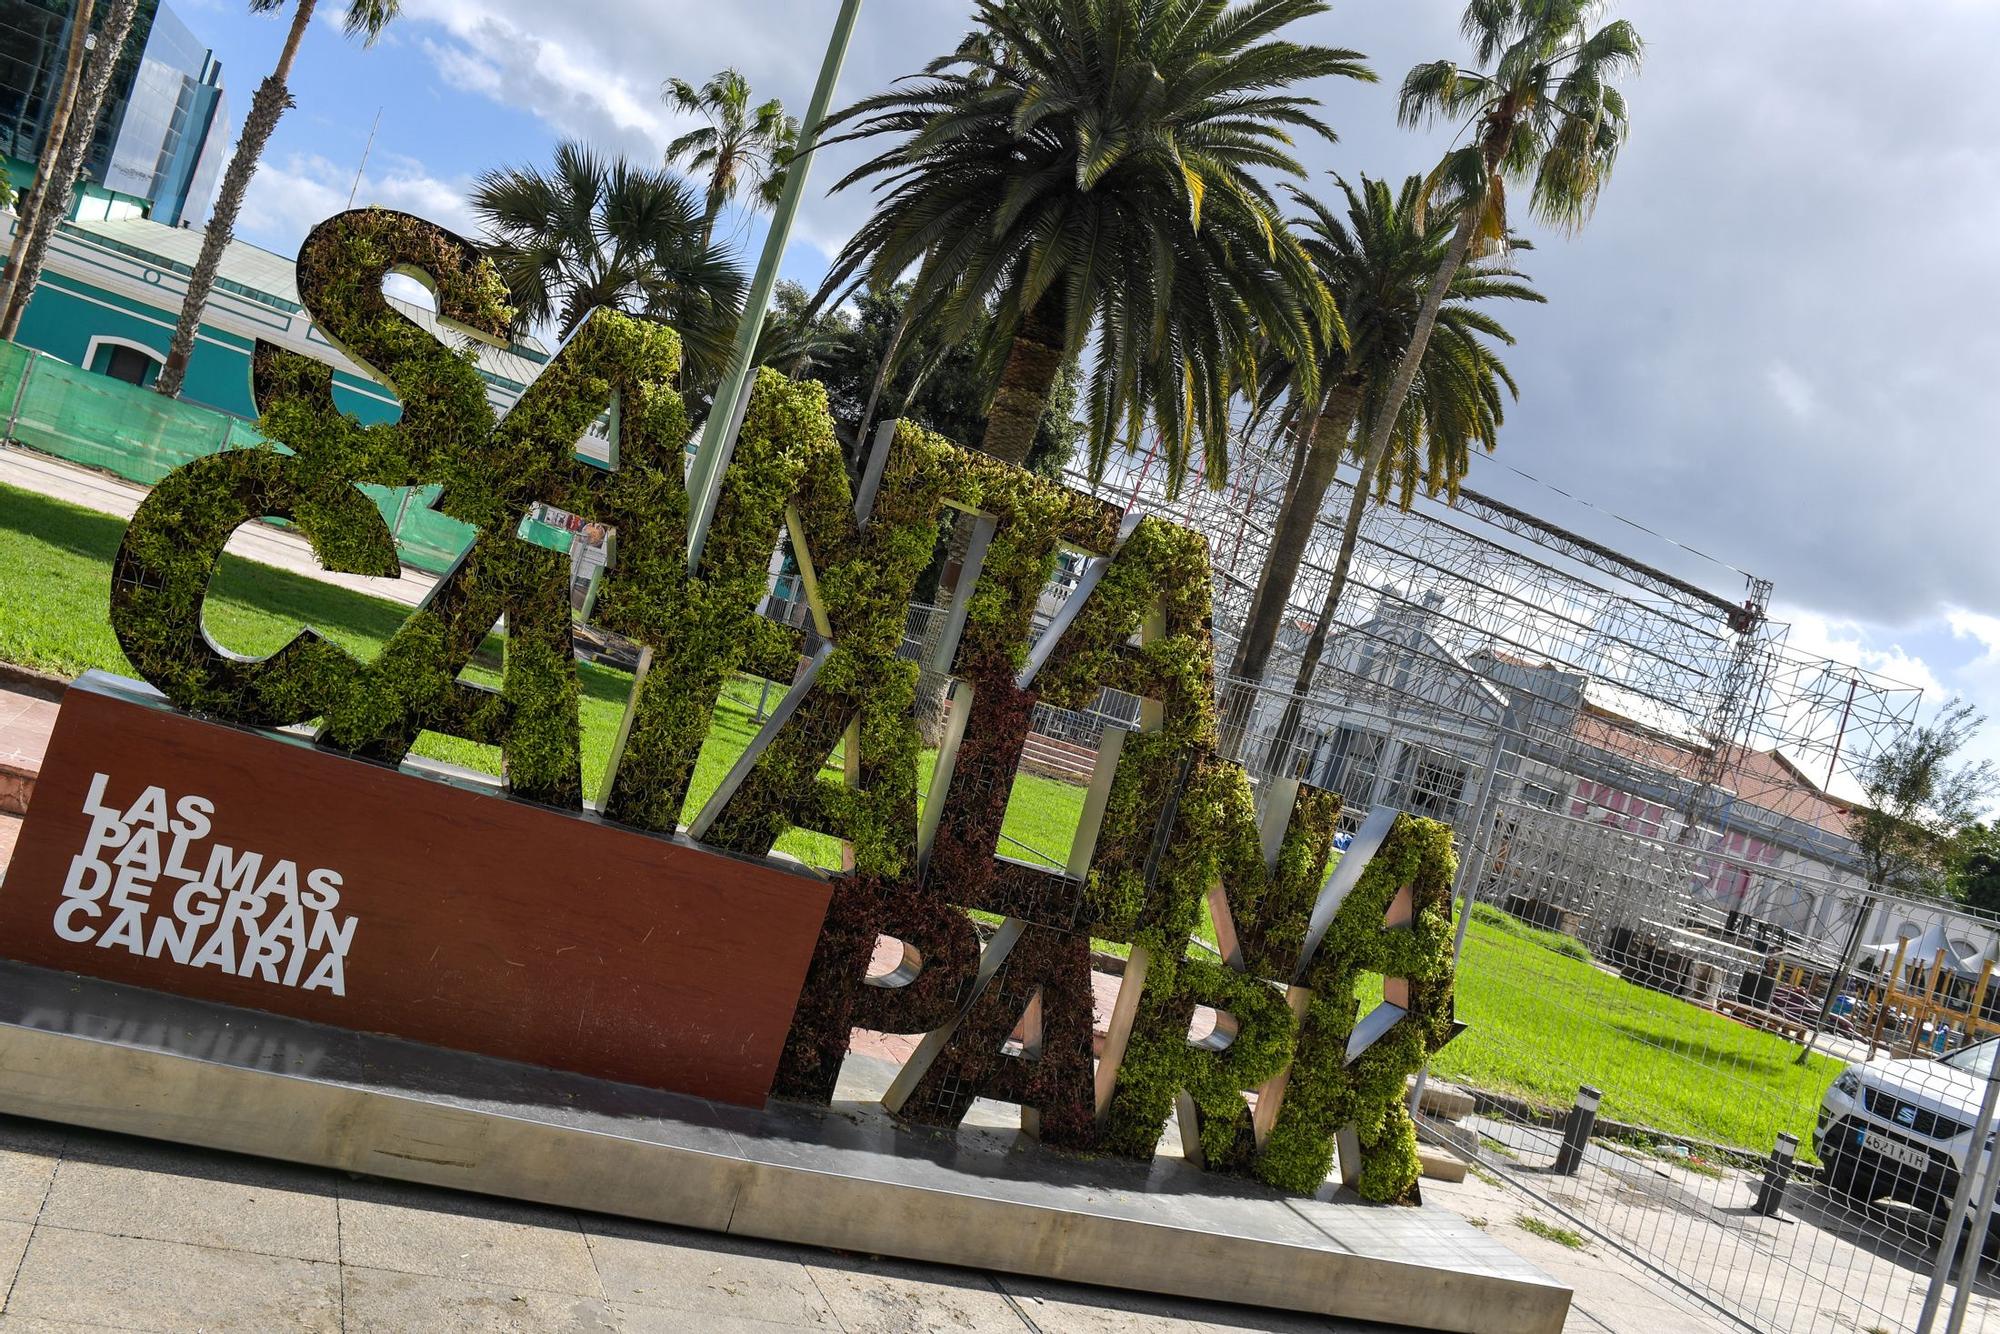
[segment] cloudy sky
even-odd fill
[[[2000,207],[2000,87],[1989,67],[2000,42],[2000,5],[1990,0],[1628,0],[1618,7],[1649,39],[1648,68],[1630,91],[1637,130],[1595,220],[1577,239],[1541,235],[1524,264],[1551,304],[1507,316],[1521,344],[1509,360],[1524,389],[1495,461],[1475,469],[1474,483],[1733,595],[1745,569],[1773,579],[1795,643],[1833,652],[1940,694],[1958,690],[2000,712],[2000,565],[1984,547],[1994,528],[1990,436],[2000,405],[2000,332],[1978,312],[2000,280],[2000,250],[1987,239]],[[651,159],[680,127],[656,98],[660,80],[738,66],[758,89],[803,109],[835,9],[834,0],[404,0],[404,18],[372,51],[342,39],[329,11],[306,45],[293,85],[298,102],[275,136],[240,229],[246,238],[291,254],[310,223],[345,205],[376,107],[383,119],[359,197],[462,224],[469,182],[494,165],[539,161],[565,135]],[[1341,143],[1305,147],[1314,170],[1399,176],[1428,168],[1441,142],[1394,125],[1394,86],[1414,61],[1460,54],[1457,0],[1341,0],[1301,35],[1366,52],[1384,83],[1321,90]],[[870,91],[949,48],[966,26],[963,0],[867,0],[841,92]],[[248,16],[235,0],[175,0],[192,26],[219,51],[237,117],[282,42],[283,22]],[[810,283],[865,210],[866,197],[812,192],[786,272]],[[1712,561],[1649,538],[1613,515],[1671,536]],[[746,247],[762,241],[755,219],[730,219]]]

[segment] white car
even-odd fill
[[[1824,1096],[1814,1140],[1830,1188],[1863,1202],[1888,1197],[1940,1214],[1947,1212],[1970,1155],[1986,1082],[2000,1048],[2000,1039],[1988,1039],[1940,1060],[1887,1058],[1845,1068]],[[1987,1135],[1978,1160],[1983,1164],[1993,1153],[1994,1135]],[[2000,1223],[1988,1235],[1989,1248],[2000,1245]]]

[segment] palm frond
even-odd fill
[[[1372,78],[1357,53],[1287,40],[1290,26],[1327,10],[1326,0],[975,0],[973,34],[922,72],[829,117],[834,142],[868,142],[876,152],[835,188],[872,187],[875,211],[831,265],[821,298],[862,283],[877,291],[911,273],[911,317],[940,337],[995,329],[998,362],[1014,329],[1045,300],[1061,302],[1064,345],[1089,354],[1082,395],[1092,459],[1101,464],[1121,437],[1128,445],[1150,427],[1164,442],[1170,478],[1184,477],[1198,443],[1213,481],[1225,470],[1230,400],[1263,376],[1265,344],[1299,361],[1309,382],[1320,340],[1345,337],[1339,311],[1298,238],[1285,228],[1269,179],[1304,175],[1291,151],[1294,135],[1332,135],[1303,86],[1315,78]]]

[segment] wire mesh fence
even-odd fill
[[[1532,1008],[1511,1023],[1466,1034],[1467,1050],[1440,1058],[1441,1069],[1470,1076],[1475,1114],[1444,1132],[1457,1147],[1751,1329],[1916,1329],[1963,1169],[1984,1152],[1979,1106],[1995,1050],[1990,962],[1967,971],[1962,954],[1993,935],[1990,925],[1931,904],[1876,897],[1850,886],[1621,828],[1579,800],[1569,812],[1498,802],[1468,868],[1474,909],[1460,984],[1475,995],[1510,998]],[[2000,1320],[2000,1290],[1989,1267],[1981,1275],[1973,1313]],[[1885,936],[1844,967],[1842,943]],[[1946,961],[1914,962],[1919,947],[1935,939]],[[1580,1091],[1595,1122],[1580,1128]]]
[[[1458,504],[1371,509],[1356,544],[1352,578],[1331,617],[1321,618],[1349,493],[1344,482],[1326,500],[1262,682],[1221,679],[1225,743],[1257,780],[1297,776],[1341,794],[1351,821],[1385,803],[1447,822],[1459,836],[1463,917],[1458,993],[1467,1032],[1438,1056],[1426,1083],[1456,1085],[1468,1115],[1425,1117],[1438,1138],[1736,1325],[1759,1330],[1917,1330],[1934,1291],[1955,1203],[1976,1224],[1992,1211],[1970,1188],[1987,1151],[1981,1104],[2000,1022],[1995,924],[1949,906],[1871,890],[1852,831],[1868,767],[1917,721],[1919,692],[1795,647],[1767,611],[1771,585],[1744,575],[1742,597],[1716,593],[1505,504],[1469,492]],[[1282,462],[1245,445],[1222,492],[1193,483],[1170,497],[1144,458],[1071,483],[1203,530],[1215,552],[1217,660],[1232,661],[1288,479]],[[1971,1325],[2000,1320],[2000,1292],[1989,1264],[1967,1291]]]

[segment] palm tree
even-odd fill
[[[671,323],[682,336],[688,372],[697,381],[713,380],[727,366],[744,297],[745,277],[727,253],[703,239],[701,204],[688,184],[664,171],[604,158],[574,141],[559,144],[550,170],[529,166],[489,171],[476,184],[471,203],[490,240],[489,254],[508,286],[522,327],[552,325],[559,339],[567,339],[594,308],[602,306]]]
[[[1234,674],[1252,680],[1261,679],[1307,543],[1340,456],[1354,447],[1353,427],[1389,410],[1389,398],[1438,264],[1458,230],[1456,214],[1424,209],[1425,182],[1413,176],[1393,195],[1386,183],[1363,177],[1359,189],[1341,181],[1347,204],[1345,223],[1325,205],[1295,191],[1308,216],[1299,224],[1307,249],[1348,317],[1349,347],[1330,351],[1318,378],[1324,388],[1317,402],[1293,391],[1291,413],[1310,439],[1275,530],[1272,551],[1259,582]],[[1512,336],[1478,305],[1491,300],[1543,301],[1526,280],[1494,261],[1475,261],[1456,269],[1411,389],[1396,413],[1385,458],[1358,482],[1350,518],[1369,500],[1384,504],[1393,492],[1406,509],[1419,491],[1455,496],[1475,446],[1495,449],[1507,398],[1519,392],[1494,346],[1512,344]],[[1352,562],[1357,528],[1346,528],[1334,570],[1269,753],[1268,766],[1278,772],[1295,736]]]
[[[1295,452],[1294,479],[1277,516],[1270,548],[1232,664],[1231,677],[1253,683],[1262,679],[1322,504],[1358,421],[1368,421],[1386,397],[1424,304],[1432,276],[1443,261],[1456,231],[1455,213],[1424,208],[1422,179],[1411,176],[1398,191],[1364,175],[1358,187],[1336,177],[1345,198],[1345,219],[1304,191],[1291,191],[1306,215],[1292,225],[1346,320],[1348,346],[1326,338],[1318,367],[1319,398],[1297,393],[1294,368],[1277,358],[1266,367],[1265,396],[1292,389],[1284,424]],[[1449,367],[1483,368],[1481,339],[1512,344],[1512,336],[1477,305],[1488,300],[1544,300],[1526,281],[1492,263],[1474,262],[1456,270],[1437,319],[1437,332],[1425,355],[1436,378]],[[1383,491],[1394,477],[1406,506],[1421,481],[1430,491],[1455,490],[1468,465],[1465,434],[1446,432],[1422,435],[1426,455],[1402,454],[1371,478],[1372,489]],[[1486,378],[1467,387],[1471,393],[1496,393],[1506,370],[1493,360]],[[1354,546],[1350,535],[1336,558],[1335,582],[1344,583]]]
[[[18,253],[10,255],[6,308],[0,316],[0,338],[14,339],[40,275],[50,243],[61,220],[67,215],[69,201],[94,139],[108,88],[124,54],[136,17],[139,0],[114,0],[85,66],[61,146],[45,179],[38,178],[32,190],[35,201],[31,219],[22,217],[17,234]]]
[[[799,122],[785,113],[780,99],[771,99],[752,107],[748,81],[734,68],[722,70],[698,89],[678,77],[667,80],[662,89],[662,99],[679,111],[703,115],[709,123],[677,138],[666,150],[665,161],[670,167],[685,160],[691,173],[706,176],[709,184],[702,227],[703,245],[710,241],[717,216],[724,204],[747,191],[761,209],[774,209],[784,189],[787,162],[798,145]]]
[[[175,399],[180,393],[201,320],[249,184],[281,116],[293,103],[286,83],[318,0],[296,0],[293,20],[276,65],[253,96],[239,140],[224,175],[214,211],[206,225],[202,249],[189,282],[168,354],[154,386],[160,394]],[[342,27],[348,36],[361,35],[371,46],[400,11],[401,0],[348,0]],[[280,9],[285,0],[250,0],[251,11],[261,13]]]
[[[1116,436],[1137,437],[1150,414],[1163,440],[1173,484],[1180,482],[1194,437],[1202,438],[1212,479],[1227,473],[1228,404],[1236,388],[1253,380],[1258,335],[1307,366],[1317,328],[1337,321],[1326,292],[1257,171],[1303,174],[1290,152],[1293,130],[1333,137],[1297,84],[1321,77],[1373,78],[1356,52],[1293,43],[1278,32],[1329,7],[1320,0],[975,0],[979,29],[959,49],[893,90],[861,101],[830,119],[853,128],[828,142],[884,138],[896,141],[834,188],[872,179],[882,196],[874,213],[837,258],[821,296],[860,281],[882,292],[912,269],[913,326],[958,344],[993,320],[989,365],[997,379],[982,448],[1011,463],[1026,461],[1063,366],[1093,345],[1084,399],[1092,461],[1101,466]]]
[[[1362,458],[1362,478],[1349,509],[1343,546],[1350,549],[1376,475],[1389,451],[1454,275],[1470,256],[1503,246],[1509,237],[1506,185],[1532,183],[1530,214],[1571,234],[1588,221],[1629,130],[1627,106],[1611,78],[1638,69],[1644,44],[1630,22],[1619,20],[1590,29],[1602,0],[1471,0],[1462,19],[1462,31],[1475,45],[1481,70],[1467,70],[1448,60],[1416,66],[1401,87],[1399,115],[1406,127],[1444,120],[1462,124],[1462,145],[1451,150],[1431,175],[1433,190],[1459,207],[1457,231],[1435,274],[1412,337],[1384,401],[1389,409],[1373,420]],[[1335,603],[1344,590],[1344,569],[1328,595]]]
[[[47,185],[52,179],[66,139],[69,121],[83,84],[84,58],[95,0],[78,0],[70,17],[70,35],[62,77],[47,124],[33,182],[25,199],[18,199],[8,181],[5,204],[20,204],[15,234],[8,257],[6,277],[0,281],[0,314],[12,303],[28,241],[46,192],[35,187]]]

